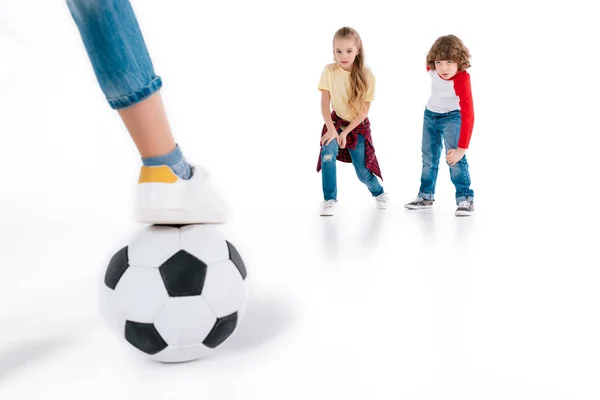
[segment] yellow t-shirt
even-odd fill
[[[318,87],[319,90],[326,90],[330,93],[332,109],[343,119],[350,122],[352,118],[348,108],[348,103],[350,84],[350,72],[345,70],[337,63],[326,65],[322,73]],[[365,96],[365,102],[369,103],[374,100],[375,82],[375,78],[371,71],[366,67],[367,82],[368,86]]]

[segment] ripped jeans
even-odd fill
[[[326,200],[337,200],[337,185],[336,160],[339,150],[339,146],[336,140],[332,140],[327,146],[323,146],[321,152],[322,179],[324,198]],[[358,142],[354,150],[348,149],[351,155],[353,165],[359,180],[366,185],[369,190],[374,197],[384,194],[384,190],[377,178],[372,172],[367,169],[365,162],[365,147],[363,135],[358,135]]]

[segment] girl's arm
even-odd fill
[[[330,95],[329,91],[321,90],[322,95],[321,98],[321,109],[322,115],[328,131],[336,132],[337,133],[331,117],[330,102]]]
[[[334,140],[338,141],[338,135],[332,120],[330,112],[330,95],[328,91],[322,90],[321,110],[327,129],[326,133],[321,137],[321,144],[327,146],[330,142]]]
[[[365,103],[365,108],[363,112],[361,113],[351,121],[349,125],[339,134],[341,135],[346,135],[346,136],[355,128],[367,118],[369,109],[370,107],[370,103],[366,102],[368,103]]]

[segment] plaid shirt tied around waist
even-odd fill
[[[351,155],[348,149],[354,150],[358,142],[358,135],[363,135],[365,140],[365,160],[366,168],[382,180],[383,180],[379,165],[376,157],[375,150],[372,142],[370,124],[369,119],[367,118],[356,127],[347,135],[345,148],[340,148],[336,159],[342,162],[351,163],[352,161]],[[341,127],[351,124],[339,117],[334,111],[331,115],[334,126],[338,133]],[[321,153],[320,151],[317,167],[317,172],[321,171]],[[324,124],[321,135],[321,137],[326,134],[327,130],[326,124]]]

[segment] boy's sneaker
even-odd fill
[[[427,209],[432,208],[432,207],[434,200],[426,200],[418,196],[415,200],[409,203],[405,204],[405,208],[412,209]]]
[[[208,172],[197,166],[192,166],[192,177],[188,180],[181,179],[166,165],[160,166],[142,166],[137,186],[135,216],[136,222],[155,224],[186,224],[209,223],[223,223],[227,221],[228,207],[208,181]]]
[[[455,213],[456,216],[469,216],[473,214],[474,210],[474,206],[473,201],[462,201],[458,203],[458,207]]]
[[[387,193],[383,193],[376,197],[375,196],[376,208],[378,210],[383,210],[387,209],[388,203],[388,197]]]
[[[336,200],[327,200],[322,202],[320,215],[323,216],[333,216],[335,213],[337,202]]]

